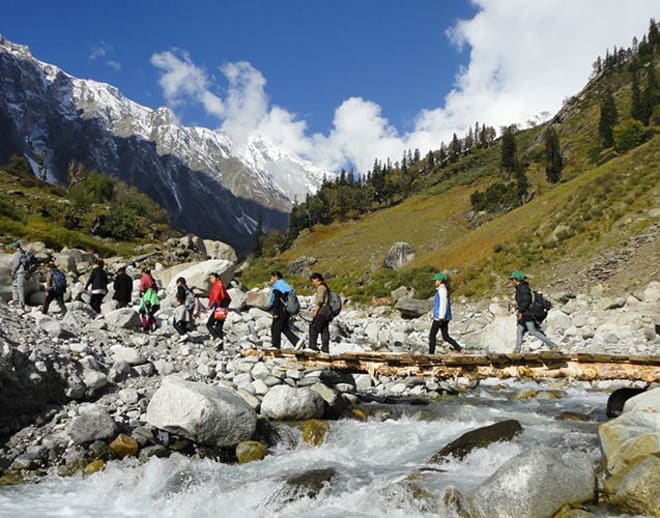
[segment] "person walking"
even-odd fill
[[[113,282],[114,293],[113,298],[117,302],[116,308],[118,309],[127,307],[130,303],[132,298],[133,284],[133,280],[126,272],[126,266],[121,266]]]
[[[147,333],[156,330],[158,326],[157,320],[155,318],[155,314],[160,308],[160,299],[155,289],[153,288],[148,288],[141,297],[140,305],[138,311],[141,316],[142,330]]]
[[[66,277],[63,272],[58,269],[54,261],[49,262],[46,274],[46,288],[47,294],[42,309],[42,314],[47,314],[52,301],[55,300],[60,308],[62,315],[66,313],[67,309],[64,303],[64,295],[66,291]]]
[[[139,294],[141,296],[149,289],[154,288],[152,289],[157,289],[157,285],[153,276],[149,268],[142,268],[142,274],[140,279]]]
[[[187,307],[185,296],[176,295],[176,306],[173,313],[173,326],[174,328],[180,336],[179,342],[185,342],[188,338],[187,334],[190,330],[190,325],[193,317]]]
[[[324,278],[320,273],[316,272],[310,276],[310,281],[315,289],[314,298],[314,309],[311,322],[309,326],[309,347],[313,350],[318,351],[317,342],[318,335],[321,334],[322,352],[329,353],[329,344],[330,338],[329,329],[329,325],[332,319],[332,310],[330,304],[330,291]]]
[[[28,273],[27,270],[27,261],[26,256],[27,252],[24,251],[19,241],[14,241],[9,246],[16,249],[16,250],[12,258],[12,300],[13,304],[17,305],[24,310],[26,305],[25,300],[25,284]]]
[[[435,354],[436,344],[436,335],[440,329],[443,341],[447,342],[454,351],[461,352],[463,348],[449,334],[448,329],[449,323],[452,318],[450,291],[448,283],[448,276],[443,273],[436,273],[433,278],[435,282],[436,290],[434,300],[434,305],[432,315],[433,320],[429,336],[429,354]]]
[[[208,309],[210,309],[210,315],[206,325],[212,337],[218,341],[218,349],[222,351],[224,344],[224,332],[223,330],[228,307],[231,300],[218,273],[210,273],[211,290],[209,294]]]
[[[188,285],[186,279],[180,276],[176,281],[176,299],[180,298],[184,300],[184,304],[192,319],[198,319],[200,315],[200,309],[199,299]]]
[[[292,288],[283,278],[282,274],[278,270],[271,272],[271,290],[269,296],[269,310],[272,315],[271,333],[272,341],[272,346],[277,349],[281,349],[281,337],[282,332],[297,351],[303,347],[304,340],[298,338],[291,328],[290,323],[290,316],[286,307],[286,297],[293,292]]]
[[[558,349],[558,346],[549,338],[544,333],[537,325],[531,312],[531,308],[533,300],[531,290],[523,272],[519,271],[513,271],[509,277],[515,289],[515,297],[517,308],[517,329],[515,353],[521,353],[523,338],[526,332],[540,340],[551,349]]]
[[[87,292],[91,286],[91,294],[90,305],[96,314],[96,318],[103,318],[101,306],[106,293],[107,293],[108,277],[107,273],[104,268],[104,262],[102,259],[98,259],[94,268],[91,273],[87,283],[84,288]]]

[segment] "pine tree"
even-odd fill
[[[641,122],[644,123],[644,108],[642,102],[640,89],[639,82],[639,75],[638,71],[635,67],[632,72],[631,99],[631,110],[630,114],[632,118]]]
[[[556,183],[560,180],[561,171],[563,167],[563,161],[561,153],[559,138],[558,134],[554,127],[549,127],[546,131],[544,137],[545,143],[546,169],[546,177],[550,183]]]
[[[642,121],[645,125],[649,124],[654,108],[658,104],[660,96],[655,71],[654,63],[652,60],[647,72],[647,83],[643,93],[641,101],[642,107]]]
[[[426,158],[427,166],[428,164],[429,169],[433,169],[435,166],[435,157],[433,151],[429,151]]]
[[[656,22],[654,18],[651,18],[649,24],[648,38],[648,42],[652,54],[660,50],[660,31]]]
[[[460,157],[461,151],[461,144],[455,132],[449,145],[448,153],[450,161],[454,162]]]
[[[511,173],[517,172],[518,167],[516,141],[515,137],[516,129],[515,124],[507,127],[503,128],[502,136],[501,159],[500,163],[502,170]]]
[[[614,143],[612,128],[617,122],[618,116],[613,96],[610,90],[607,90],[600,101],[600,113],[599,126],[598,128],[603,147],[608,148],[612,147]]]

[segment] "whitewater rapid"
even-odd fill
[[[0,488],[0,517],[174,517],[178,518],[276,516],[325,517],[394,517],[437,516],[445,490],[452,487],[466,493],[492,474],[506,461],[528,448],[544,445],[584,449],[596,460],[599,456],[596,435],[597,422],[603,420],[608,393],[588,390],[586,385],[562,387],[560,399],[533,399],[512,402],[506,395],[514,387],[498,382],[484,384],[471,395],[454,397],[426,406],[368,404],[364,406],[370,416],[366,422],[343,420],[332,422],[325,442],[317,448],[295,441],[293,445],[281,444],[264,460],[243,465],[232,465],[174,455],[167,459],[154,458],[144,465],[133,459],[110,462],[105,471],[86,477],[48,477],[36,484]],[[452,460],[441,465],[426,465],[427,460],[437,451],[467,431],[507,419],[518,419],[524,428],[519,439],[474,451],[461,461]],[[288,499],[286,479],[309,470],[332,467],[337,473],[315,498]],[[422,474],[419,480],[430,498],[414,498],[406,488],[407,477],[413,472]],[[590,415],[590,422],[564,421],[556,419],[564,410]],[[516,384],[515,391],[530,387],[540,388],[535,385]],[[300,433],[292,427],[293,436]]]

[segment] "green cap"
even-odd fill
[[[515,271],[510,274],[509,279],[514,279],[519,281],[523,281],[527,278],[526,277],[523,272],[519,271]]]
[[[436,273],[433,278],[434,281],[446,281],[448,278],[446,274],[442,273]]]
[[[20,246],[20,242],[18,241],[14,241],[9,244],[9,247],[14,248],[19,248]]]

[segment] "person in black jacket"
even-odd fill
[[[558,347],[553,341],[548,338],[538,326],[532,315],[530,310],[533,300],[532,293],[525,275],[519,271],[514,271],[509,277],[515,289],[515,296],[517,308],[517,331],[516,344],[514,352],[519,354],[522,350],[522,343],[525,332],[529,332],[533,336],[539,339],[546,345],[552,349],[558,349]]]
[[[119,269],[113,283],[114,293],[113,299],[117,302],[117,309],[126,307],[130,304],[132,297],[133,285],[133,281],[131,277],[127,275],[125,266],[119,267]]]
[[[108,278],[107,273],[104,268],[104,260],[99,259],[91,273],[88,281],[84,288],[88,291],[91,286],[91,296],[90,305],[96,313],[97,318],[102,318],[102,314],[101,305],[104,297],[107,292]]]
[[[302,348],[303,340],[298,338],[291,328],[290,323],[290,316],[287,311],[285,301],[287,294],[291,292],[292,288],[283,280],[282,275],[279,271],[271,272],[271,280],[272,286],[269,298],[270,305],[269,310],[273,318],[271,328],[272,346],[277,349],[281,349],[281,335],[284,334],[296,350]]]

